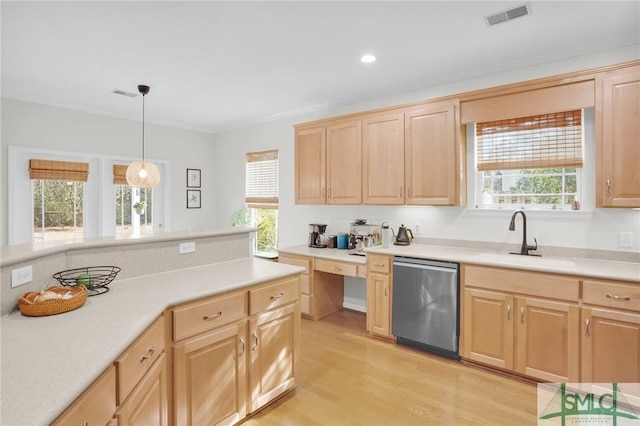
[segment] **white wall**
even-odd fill
[[[0,179],[1,183],[2,211],[1,245],[6,245],[8,229],[7,207],[8,191],[7,158],[8,146],[15,146],[123,157],[139,158],[141,154],[141,122],[76,111],[2,98],[2,147]],[[169,161],[169,218],[165,217],[165,223],[169,223],[172,231],[193,231],[211,229],[215,226],[217,184],[214,178],[215,135],[145,123],[145,158]],[[202,209],[186,209],[186,168],[202,169]]]
[[[354,218],[367,218],[372,223],[387,221],[396,229],[401,223],[411,227],[420,224],[422,237],[498,242],[520,243],[520,232],[508,232],[510,211],[500,214],[479,214],[471,208],[460,207],[370,206],[336,206],[294,205],[294,124],[458,93],[634,60],[640,57],[639,45],[601,53],[515,70],[421,90],[287,118],[218,135],[216,145],[216,181],[218,181],[217,226],[229,225],[232,212],[242,207],[244,190],[244,154],[248,151],[278,148],[280,156],[280,171],[279,247],[306,243],[308,224],[315,222],[327,223],[329,234],[348,230],[348,225]],[[634,235],[633,251],[639,251],[640,229],[640,211],[627,209],[595,209],[590,213],[584,212],[572,216],[566,215],[532,214],[528,224],[529,239],[536,237],[540,245],[609,250],[629,250],[618,248],[618,232],[631,231]],[[594,180],[593,174],[586,179]]]

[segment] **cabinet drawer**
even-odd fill
[[[322,259],[316,259],[315,266],[315,270],[326,272],[334,274],[341,275],[357,277],[357,269],[358,265],[351,263],[337,261]]]
[[[299,278],[296,276],[288,279],[275,282],[267,286],[257,289],[249,291],[250,311],[251,315],[278,307],[296,301],[299,297]]]
[[[160,316],[115,362],[118,383],[117,400],[118,405],[122,404],[132,390],[164,350],[164,317]]]
[[[65,412],[52,423],[52,426],[60,426],[64,425],[75,426],[84,424],[93,425],[104,425],[108,423],[113,416],[116,408],[116,369],[112,366],[95,381]]]
[[[311,265],[312,259],[306,258],[302,258],[294,257],[286,255],[279,255],[278,262],[302,267],[305,268],[305,274],[310,274],[312,267]]]
[[[227,296],[210,298],[202,301],[184,306],[173,310],[173,337],[174,341],[178,341],[188,337],[196,335],[239,320],[243,319],[245,315],[245,293],[238,293]]]
[[[391,273],[392,258],[388,256],[368,253],[368,264],[369,272],[373,272],[387,274]]]
[[[300,280],[300,285],[301,293],[304,294],[310,295],[312,294],[311,283],[310,277],[307,275],[301,275]]]
[[[640,284],[606,282],[586,280],[583,283],[583,303],[630,310],[640,312]]]
[[[559,275],[490,267],[463,265],[463,280],[465,287],[475,287],[547,298],[577,302],[579,298],[580,283],[577,278]]]

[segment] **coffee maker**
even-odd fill
[[[327,244],[322,236],[323,236],[326,230],[327,224],[309,224],[309,241],[308,246],[315,248],[326,248]]]

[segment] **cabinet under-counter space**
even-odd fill
[[[311,248],[307,246],[294,246],[279,250],[278,263],[289,264],[306,268],[301,277],[300,305],[302,315],[306,318],[318,320],[343,309],[344,295],[344,277],[366,278],[366,258],[362,256],[349,255],[347,250],[320,248]]]

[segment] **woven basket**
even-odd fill
[[[26,316],[42,316],[53,315],[73,310],[79,308],[86,302],[88,293],[87,288],[83,286],[69,287],[57,286],[46,289],[46,291],[53,292],[62,296],[68,293],[72,296],[67,299],[51,299],[41,302],[36,301],[41,292],[26,292],[18,301],[18,306],[22,314]]]

